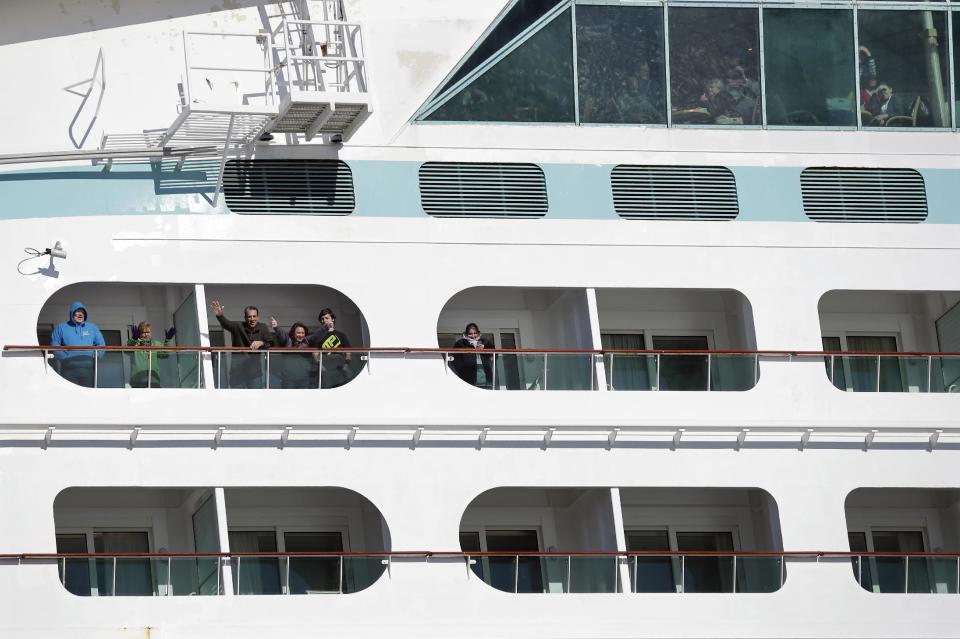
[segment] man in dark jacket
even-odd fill
[[[232,346],[258,351],[267,349],[272,343],[271,329],[266,325],[259,322],[259,310],[254,306],[247,306],[244,310],[244,322],[227,320],[224,315],[224,306],[218,301],[212,301],[211,307],[219,323],[231,336]],[[230,354],[231,362],[229,388],[264,388],[263,367],[266,355],[260,354],[235,352]]]
[[[321,377],[320,382],[321,388],[331,388],[341,386],[352,379],[353,375],[349,365],[352,361],[351,353],[341,354],[329,352],[334,349],[351,347],[350,341],[345,334],[336,329],[336,316],[330,308],[324,308],[319,313],[318,320],[321,324],[320,329],[310,335],[308,342],[310,347],[325,350],[319,354],[321,359],[320,372]]]

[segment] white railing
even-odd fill
[[[364,53],[360,23],[337,20],[306,20],[284,19],[274,35],[282,38],[286,70],[286,83],[288,91],[309,91],[347,93],[366,93],[368,89],[368,76]]]

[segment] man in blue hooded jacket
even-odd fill
[[[54,329],[51,338],[51,346],[105,346],[105,341],[98,327],[87,320],[88,315],[86,307],[80,302],[76,302],[71,305],[68,321],[57,325]],[[70,350],[68,351],[54,351],[53,355],[60,363],[60,374],[66,379],[81,386],[94,387],[95,383],[94,364],[94,357],[102,358],[105,351]]]

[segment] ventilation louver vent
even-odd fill
[[[927,216],[927,205],[923,178],[917,171],[910,169],[817,167],[802,170],[801,184],[804,212],[810,219],[823,222],[889,222],[912,223],[922,222]]]
[[[611,183],[615,210],[620,217],[631,219],[687,220],[731,220],[736,218],[739,212],[735,178],[729,169],[722,167],[700,166],[660,166],[618,165],[611,172]]]
[[[427,162],[419,168],[419,182],[422,207],[428,215],[463,217],[500,217],[521,218],[542,217],[547,213],[548,205],[545,177],[541,168],[533,164],[507,163],[459,163]]]
[[[226,163],[224,174],[224,193],[227,206],[232,212],[247,214],[349,215],[355,209],[355,200],[352,173],[347,163],[335,160],[297,159],[256,159],[252,160],[231,160]]]

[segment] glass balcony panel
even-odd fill
[[[546,360],[545,384],[546,390],[592,390],[594,386],[595,367],[593,354],[581,354],[549,353]]]
[[[495,385],[497,389],[516,390],[542,390],[546,388],[545,376],[545,358],[544,354],[526,353],[498,353],[495,358],[496,364],[495,380],[491,380]]]
[[[72,559],[69,558],[61,560],[61,581],[67,590],[71,593],[78,596],[91,596],[92,592],[90,576],[91,572],[92,560],[88,559]]]
[[[320,354],[315,351],[305,350],[304,352],[288,351],[270,351],[270,373],[268,379],[269,389],[319,389],[319,382],[318,375]]]
[[[573,578],[569,571],[572,569],[568,556],[546,556],[541,558],[541,561],[545,584],[545,592],[550,593],[565,593],[570,592],[570,588],[569,579]]]
[[[292,556],[289,559],[289,580],[288,584],[290,594],[341,593],[341,562],[339,557],[314,557]]]
[[[336,388],[344,385],[354,379],[365,367],[368,354],[359,352],[349,352],[345,353],[326,351],[321,353],[320,362],[320,387],[324,389]]]
[[[684,579],[683,592],[708,592],[716,593],[733,591],[733,556],[691,556],[684,557]]]
[[[111,591],[114,596],[148,596],[157,594],[152,568],[152,560],[145,558],[116,557],[114,581]],[[104,571],[104,577],[109,576],[113,568],[109,568]],[[165,571],[162,578],[166,579]]]
[[[908,558],[909,566],[909,593],[938,593],[953,594],[957,593],[958,564],[957,557],[921,557],[913,556]]]
[[[876,576],[873,582],[873,592],[888,593],[904,593],[906,584],[906,556],[871,556],[866,558],[867,563],[872,563],[870,572]]]
[[[570,557],[570,578],[569,591],[575,593],[612,593],[617,592],[618,557],[610,556],[575,556]]]
[[[757,371],[757,364],[755,355],[739,354],[713,354],[711,358],[710,367],[711,391],[745,391],[754,387],[756,383]]]
[[[737,592],[748,593],[768,593],[778,591],[782,585],[783,569],[783,558],[779,556],[737,556]]]
[[[96,367],[96,388],[122,388],[126,386],[129,380],[128,374],[125,364],[125,354],[121,351],[103,351],[101,355],[97,358]]]
[[[960,392],[960,356],[937,356],[932,357],[931,392]]]
[[[220,560],[216,557],[197,557],[193,558],[173,558],[171,565],[171,587],[173,595],[197,595],[201,596],[218,595],[222,593],[222,580],[218,574],[220,567]]]
[[[488,558],[489,571],[485,571],[489,576],[488,584],[499,590],[507,592],[530,593],[543,592],[543,582],[541,561],[539,557],[522,556],[518,557],[493,556]]]
[[[488,575],[488,584],[497,589],[506,592],[517,592],[516,575],[518,557],[491,556],[485,558],[485,562],[488,569],[483,571]]]
[[[236,556],[231,560],[231,568],[233,576],[235,594],[246,595],[281,594],[281,576],[279,559],[274,557]]]
[[[376,556],[357,556],[343,557],[344,574],[343,593],[349,593],[358,592],[371,586],[381,577],[386,569],[387,557],[382,555]]]
[[[659,390],[670,391],[707,391],[707,355],[697,354],[661,354],[660,361]]]
[[[916,392],[925,393],[929,391],[928,385],[929,361],[927,357],[916,357],[905,356],[891,359],[899,360],[900,374],[903,381],[900,392]],[[895,380],[885,379],[881,379],[881,386],[893,384]],[[884,377],[884,362],[881,362],[881,376]],[[892,368],[890,372],[892,375]]]
[[[622,391],[634,390],[647,391],[654,390],[654,384],[656,377],[656,371],[657,359],[655,355],[623,353],[608,353],[606,357],[605,368],[608,389]]]
[[[630,565],[632,591],[640,593],[671,592],[678,592],[678,587],[676,576],[679,572],[679,558],[668,556],[651,556],[645,555],[631,558]]]
[[[266,388],[267,379],[265,375],[266,369],[266,351],[245,352],[237,351],[226,351],[220,353],[219,370],[219,388],[242,389],[261,389]]]

